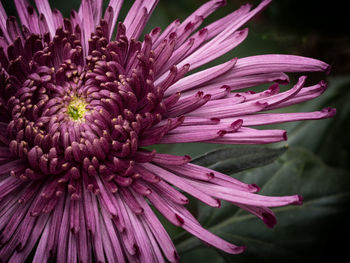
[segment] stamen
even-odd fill
[[[69,104],[67,108],[67,112],[70,118],[74,120],[75,121],[83,121],[84,119],[84,117],[87,111],[86,106],[87,106],[86,102],[82,99],[78,97],[74,97]]]

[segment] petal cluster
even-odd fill
[[[158,1],[154,0],[135,0],[123,22],[117,22],[123,0],[110,0],[107,10],[102,10],[102,0],[83,0],[78,11],[73,10],[69,18],[64,18],[58,10],[52,10],[47,0],[35,0],[37,11],[25,0],[14,0],[20,21],[8,16],[0,2],[0,262],[24,262],[35,247],[33,262],[46,262],[51,259],[61,262],[155,262],[177,262],[179,258],[173,243],[154,212],[153,207],[173,224],[184,229],[205,242],[228,253],[241,253],[245,247],[231,244],[204,229],[185,207],[189,201],[184,192],[210,206],[220,208],[220,200],[225,200],[257,216],[269,227],[273,227],[277,221],[270,207],[302,204],[300,195],[277,197],[258,195],[258,186],[241,182],[229,176],[191,163],[189,156],[176,156],[144,149],[155,144],[197,142],[232,144],[262,144],[287,140],[286,131],[252,128],[256,126],[294,121],[326,118],[335,115],[335,109],[327,108],[320,111],[304,113],[279,113],[270,111],[316,98],[326,90],[326,83],[322,81],[312,86],[305,86],[306,76],[302,76],[291,89],[281,92],[278,86],[289,83],[288,72],[329,71],[329,65],[316,59],[289,55],[264,55],[232,59],[224,63],[195,73],[191,71],[223,55],[241,43],[247,36],[249,30],[240,28],[266,7],[271,0],[263,0],[256,8],[246,5],[205,27],[201,27],[202,21],[219,7],[225,5],[225,1],[215,0],[208,1],[182,22],[176,20],[163,30],[155,28],[140,41],[140,36]],[[269,82],[271,87],[259,92],[241,90]]]

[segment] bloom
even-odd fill
[[[245,248],[227,242],[205,230],[185,208],[188,200],[181,190],[214,207],[220,207],[220,199],[228,201],[259,217],[270,227],[277,223],[271,207],[302,203],[301,196],[268,197],[256,194],[259,189],[255,184],[246,184],[218,172],[189,163],[190,156],[174,156],[142,148],[158,143],[202,142],[232,144],[261,144],[286,140],[286,132],[282,130],[253,130],[253,126],[309,119],[319,119],[334,116],[335,110],[330,108],[310,113],[269,113],[268,111],[299,103],[319,96],[327,87],[323,81],[313,86],[304,87],[306,77],[302,76],[293,88],[280,93],[278,84],[288,83],[288,76],[283,72],[329,71],[329,65],[315,59],[286,55],[263,55],[237,59],[192,74],[188,73],[231,50],[246,38],[248,30],[237,30],[271,2],[265,0],[253,10],[249,4],[198,31],[202,21],[226,1],[212,0],[203,5],[183,22],[176,20],[163,31],[155,27],[142,41],[138,40],[156,4],[157,0],[135,0],[123,23],[116,23],[122,0],[111,0],[102,17],[101,0],[95,1],[83,0],[78,12],[72,11],[70,19],[63,18],[58,10],[51,10],[47,0],[35,0],[38,13],[24,0],[15,0],[22,28],[13,17],[8,17],[0,3],[0,89],[0,202],[0,259],[4,262],[23,262],[36,245],[34,262],[45,262],[50,258],[56,258],[57,262],[89,262],[93,258],[99,262],[162,262],[165,258],[174,263],[179,259],[174,245],[151,208],[157,209],[165,218],[211,245],[229,253],[241,253]],[[232,92],[264,83],[275,83],[264,92]]]

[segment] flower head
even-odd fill
[[[262,10],[271,1],[265,0],[253,10],[249,4],[198,31],[202,21],[226,1],[211,0],[203,5],[183,22],[176,20],[165,29],[155,28],[140,41],[140,36],[158,0],[135,0],[124,21],[116,23],[123,0],[111,0],[103,15],[102,1],[83,0],[78,12],[73,10],[69,19],[63,18],[59,10],[51,10],[47,0],[35,0],[37,11],[24,0],[14,0],[21,24],[7,15],[0,3],[0,197],[0,261],[23,262],[36,245],[34,262],[44,262],[53,257],[59,262],[90,262],[94,257],[97,262],[162,262],[164,257],[171,262],[179,260],[176,250],[170,238],[151,208],[157,209],[165,218],[209,244],[229,253],[241,253],[245,248],[231,244],[205,230],[185,208],[188,201],[182,190],[212,207],[220,207],[220,199],[230,202],[260,218],[270,227],[277,223],[271,207],[302,203],[301,196],[268,197],[256,194],[259,189],[256,185],[246,184],[224,174],[190,163],[190,156],[177,156],[145,150],[144,146],[162,143],[202,142],[232,144],[261,144],[286,140],[286,132],[282,130],[257,130],[253,126],[309,119],[320,119],[333,116],[336,110],[330,109],[308,113],[270,113],[269,111],[316,98],[327,88],[324,82],[308,87],[304,86],[306,77],[301,77],[291,90],[280,92],[277,83],[288,84],[288,76],[283,72],[318,71],[329,71],[329,65],[314,59],[288,55],[263,55],[237,59],[191,74],[190,72],[234,48],[246,38],[248,31],[238,29]],[[232,92],[264,83],[274,83],[269,89],[256,93],[251,91]]]

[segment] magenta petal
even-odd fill
[[[279,71],[280,72],[296,72],[317,71],[321,71],[328,72],[330,67],[329,65],[321,61],[314,59],[305,57],[289,55],[262,55],[258,56],[255,56],[239,59],[238,60],[235,68],[231,74],[236,77],[249,75],[252,74],[266,73]]]
[[[139,0],[136,0],[135,2],[129,11],[124,21],[124,24],[126,27],[131,29],[126,32],[126,36],[129,38],[133,38],[137,39],[141,33],[143,29],[154,9],[158,1],[159,0],[147,0],[143,1]]]
[[[56,29],[54,26],[52,10],[51,9],[48,0],[35,0],[35,2],[39,12],[39,14],[43,14],[47,22],[47,23],[51,36],[54,36],[55,34]]]
[[[142,166],[146,169],[147,169],[155,173],[163,179],[185,191],[211,206],[216,207],[218,207],[218,202],[203,192],[199,191],[197,188],[193,187],[192,186],[185,183],[185,181],[181,178],[157,166],[150,164],[143,164]]]
[[[190,89],[195,88],[195,87],[200,85],[201,86],[205,83],[213,79],[217,78],[224,73],[234,67],[235,63],[236,63],[236,59],[235,59],[230,60],[230,61],[220,65],[191,75],[182,79],[173,85],[167,90],[168,94],[171,94],[177,92],[183,92]]]
[[[33,262],[179,262],[179,256],[171,239],[157,217],[158,212],[174,225],[180,227],[208,244],[228,253],[237,254],[243,252],[246,247],[231,244],[204,229],[186,207],[190,200],[184,192],[215,208],[221,208],[221,200],[225,200],[259,218],[270,228],[278,222],[270,207],[302,204],[302,198],[298,195],[272,197],[258,194],[260,188],[255,184],[246,184],[230,176],[190,163],[191,157],[158,152],[153,148],[155,144],[197,142],[229,144],[263,144],[287,140],[286,131],[251,127],[294,121],[332,117],[337,111],[331,108],[305,113],[266,112],[313,99],[321,95],[328,87],[324,81],[309,87],[304,86],[306,77],[301,77],[293,87],[282,92],[279,85],[289,84],[289,77],[284,72],[330,71],[329,65],[319,60],[300,56],[271,54],[231,59],[221,64],[208,67],[194,73],[187,73],[216,59],[239,45],[248,36],[248,30],[241,27],[260,13],[272,1],[264,0],[255,8],[248,4],[200,29],[205,19],[218,8],[226,4],[225,0],[211,0],[205,3],[181,23],[178,18],[163,30],[159,27],[143,32],[159,0],[134,0],[123,21],[117,21],[124,0],[109,0],[106,10],[102,9],[103,0],[82,0],[79,10],[71,10],[69,18],[64,18],[58,9],[51,10],[49,0],[35,0],[35,7],[30,6],[28,0],[14,0],[19,20],[7,14],[0,2],[0,262],[26,262],[30,254],[34,255]],[[268,89],[241,90],[262,84],[268,84]]]
[[[288,122],[304,120],[314,120],[333,117],[337,111],[332,108],[326,108],[321,111],[310,112],[290,113],[279,113],[261,114],[253,115],[239,116],[243,121],[245,125],[249,126],[262,125],[281,123]],[[227,119],[225,122],[229,120]]]
[[[109,5],[105,12],[104,17],[104,19],[108,22],[109,32],[109,38],[111,38],[116,22],[121,8],[122,6],[123,1],[119,0],[110,0]]]

